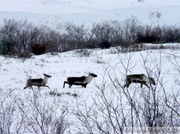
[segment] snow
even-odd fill
[[[28,59],[22,59],[0,56],[0,73],[1,75],[0,80],[1,84],[0,87],[1,91],[0,92],[6,94],[7,91],[12,91],[11,95],[18,95],[18,98],[25,99],[26,101],[35,95],[44,103],[48,105],[45,106],[53,104],[52,108],[56,108],[57,104],[62,107],[66,106],[70,109],[74,109],[77,105],[77,101],[79,102],[86,101],[88,107],[89,106],[93,105],[93,98],[96,97],[98,90],[96,87],[98,85],[103,85],[105,81],[106,85],[111,83],[108,76],[108,73],[113,74],[115,73],[117,80],[123,85],[125,81],[125,75],[126,68],[123,67],[122,62],[126,67],[128,63],[127,59],[131,58],[129,68],[131,68],[128,73],[146,73],[145,65],[153,71],[151,73],[154,78],[156,78],[158,71],[161,71],[160,79],[162,79],[167,92],[172,93],[171,89],[175,88],[177,84],[176,82],[179,78],[179,73],[176,67],[171,64],[176,63],[175,58],[179,64],[180,60],[180,55],[179,50],[150,50],[138,52],[120,53],[112,53],[115,48],[103,50],[97,49],[92,51],[89,57],[80,57],[76,50],[62,53],[53,54],[53,55],[49,53],[37,56],[35,55]],[[89,72],[92,72],[98,75],[91,83],[87,85],[87,88],[83,88],[78,86],[72,86],[72,88],[68,88],[67,84],[63,89],[63,83],[67,77],[72,76],[77,76],[88,75]],[[51,88],[41,87],[40,92],[36,87],[25,89],[24,89],[26,82],[28,78],[39,78],[43,77],[43,72],[52,76],[49,80],[47,85]],[[138,93],[142,94],[144,89],[146,91],[149,89],[145,87],[141,91],[140,85],[132,84],[128,90],[132,90],[132,94]],[[55,96],[51,96],[49,92],[62,93],[61,97]],[[68,93],[75,94],[79,95],[77,97],[69,96]],[[159,87],[157,92],[160,93],[162,89],[161,90],[160,84],[157,84]],[[74,117],[69,116],[69,121],[73,120],[75,121]],[[108,96],[113,91],[106,91]],[[137,95],[133,97],[139,100]],[[175,93],[179,91],[174,91]]]
[[[180,10],[179,5],[180,7],[180,0],[169,0],[165,2],[161,0],[143,0],[143,2],[138,2],[138,0],[113,0],[109,1],[99,0],[5,0],[0,0],[0,24],[2,24],[4,19],[8,19],[27,20],[28,22],[32,22],[37,25],[44,24],[52,28],[56,29],[58,24],[66,22],[72,22],[75,24],[82,24],[90,26],[94,23],[110,20],[116,20],[123,21],[134,16],[138,18],[143,24],[156,25],[179,25],[180,18],[177,14]]]
[[[143,63],[146,63],[147,66],[152,69],[152,76],[156,78],[158,69],[161,71],[161,78],[168,92],[172,92],[171,89],[176,89],[177,84],[176,81],[179,80],[179,72],[176,63],[180,63],[180,55],[179,50],[173,50],[169,49],[161,50],[147,50],[139,52],[118,53],[114,53],[114,48],[102,50],[98,49],[93,50],[90,56],[86,57],[81,56],[75,51],[63,52],[65,53],[50,54],[50,53],[38,56],[35,55],[28,59],[19,59],[15,57],[10,57],[0,56],[0,94],[2,95],[12,91],[14,96],[15,94],[17,98],[28,100],[35,95],[45,102],[53,106],[61,105],[62,108],[65,105],[71,109],[72,109],[77,105],[75,101],[86,101],[88,106],[92,106],[93,99],[97,92],[97,85],[101,86],[104,82],[107,84],[111,82],[106,73],[108,72],[116,76],[120,83],[123,85],[126,73],[123,64],[127,66],[128,62],[127,59],[131,57],[129,68],[132,69],[127,73],[146,73]],[[142,23],[153,25],[176,25],[180,23],[180,17],[178,13],[180,12],[180,0],[143,0],[143,2],[138,2],[138,0],[90,0],[0,0],[0,25],[2,25],[4,19],[28,20],[28,22],[32,22],[38,25],[44,24],[52,28],[56,29],[58,24],[61,23],[70,21],[76,24],[84,24],[89,25],[107,20],[118,20],[123,21],[135,15]],[[66,88],[62,88],[64,81],[70,76],[77,76],[88,75],[89,71],[98,75],[86,88],[75,86],[69,89],[66,84]],[[42,87],[40,91],[35,86],[33,89],[23,89],[28,78],[39,78],[43,77],[43,72],[52,75],[47,84],[51,88]],[[131,90],[136,89],[141,95],[142,91],[139,85],[133,84],[129,89]],[[51,96],[49,92],[64,93],[62,96]],[[77,98],[68,95],[65,93],[78,94]],[[162,45],[179,46],[180,44],[176,43],[177,44],[164,44]],[[68,120],[76,120],[75,118],[70,116]],[[143,89],[148,90],[145,86]],[[160,17],[158,17],[158,13],[160,13]],[[57,114],[60,110],[56,110]],[[153,44],[146,44],[147,46]],[[159,88],[159,93],[161,89]]]

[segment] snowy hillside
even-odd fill
[[[111,0],[107,1],[101,0],[0,0],[0,24],[2,24],[3,20],[6,19],[27,20],[28,22],[32,22],[37,25],[44,24],[50,27],[58,29],[58,23],[71,22],[78,24],[91,25],[94,23],[101,22],[107,20],[118,20],[122,21],[132,17],[133,16],[137,17],[140,21],[140,22],[151,25],[179,25],[180,19],[179,15],[176,13],[180,12],[180,0],[165,0],[167,1],[159,0]]]

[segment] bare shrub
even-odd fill
[[[34,28],[33,24],[26,21],[22,21],[8,20],[4,20],[4,25],[0,32],[1,32],[2,36],[3,35],[1,39],[4,40],[10,41],[14,42],[14,49],[16,53],[30,52],[30,43],[32,43],[32,40],[37,40],[34,38],[38,38],[39,29]]]
[[[0,54],[5,55],[10,55],[14,54],[14,47],[15,43],[13,42],[2,40],[0,44]]]
[[[28,98],[26,103],[24,103],[24,106],[26,106],[26,109],[20,109],[22,110],[21,113],[25,114],[26,120],[29,125],[27,126],[26,131],[28,132],[40,134],[40,133],[44,134],[55,133],[61,134],[65,133],[65,131],[69,126],[69,125],[65,118],[68,114],[67,107],[60,107],[57,103],[53,104],[54,103],[48,103],[48,100],[44,99],[42,101],[39,97],[38,99],[35,92],[32,94],[34,94],[32,98],[32,96]]]
[[[98,47],[106,47],[104,46],[106,45],[102,46],[102,44],[101,43],[106,41],[111,42],[114,40],[114,37],[119,29],[115,29],[118,27],[115,27],[115,25],[116,23],[112,21],[105,21],[105,22],[97,24],[93,24],[93,26],[91,30],[91,37],[96,41],[95,44],[97,44]],[[107,47],[108,47],[112,46],[108,43]]]
[[[65,26],[65,34],[62,36],[64,36],[63,40],[64,38],[64,45],[67,45],[65,46],[64,46],[66,50],[78,49],[85,48],[88,46],[85,43],[87,39],[88,30],[83,26],[85,25],[82,25],[78,26],[71,23],[66,23]]]
[[[135,40],[139,43],[155,43],[160,42],[161,36],[162,38],[161,33],[162,35],[161,28],[158,26],[159,27],[145,26],[140,29],[142,30],[139,30],[137,34],[137,39]]]
[[[102,41],[100,44],[100,47],[103,49],[109,49],[111,47],[111,43],[107,40],[104,40],[106,41]]]
[[[44,26],[37,27],[32,24],[33,23],[29,23],[26,21],[7,20],[4,20],[4,26],[1,28],[0,33],[2,36],[1,35],[1,40],[4,40],[9,42],[13,42],[13,49],[15,54],[28,53],[32,52],[31,45],[34,45],[38,43],[49,44],[48,47],[48,51],[54,51],[58,49],[52,47],[58,43],[58,38],[59,36],[54,32],[48,28]]]
[[[121,57],[119,63],[121,67],[121,71],[117,68],[105,67],[104,70],[103,80],[101,85],[96,85],[97,89],[97,93],[92,102],[91,105],[86,104],[89,102],[84,101],[78,102],[77,106],[74,110],[74,114],[79,121],[81,125],[77,128],[80,133],[112,133],[116,134],[123,133],[137,133],[135,132],[143,133],[147,132],[152,133],[158,133],[165,132],[172,133],[176,133],[179,131],[175,128],[180,126],[179,122],[179,92],[176,92],[177,94],[167,91],[163,81],[162,72],[163,66],[165,59],[162,59],[161,54],[160,55],[158,62],[154,63],[155,64],[150,63],[148,57],[141,55],[142,63],[142,67],[148,76],[153,76],[157,82],[155,86],[150,85],[150,88],[140,88],[140,85],[131,85],[128,89],[124,87],[124,83],[123,79],[120,79],[119,76],[125,76],[130,73],[134,69],[136,65],[132,65],[131,62],[133,55],[128,55],[127,53],[127,57],[123,61]],[[165,129],[169,127],[170,129]],[[158,57],[154,57],[155,59]]]
[[[131,43],[135,41],[137,37],[137,32],[138,32],[140,27],[140,23],[136,17],[134,15],[133,17],[124,21],[123,25],[124,33],[125,41],[127,42],[131,42]]]
[[[48,100],[40,98],[38,98],[38,92],[37,94],[34,90],[32,94],[25,95],[24,97],[19,94],[17,96],[15,90],[7,90],[8,93],[6,93],[0,94],[1,98],[0,103],[1,107],[0,108],[0,133],[5,134],[15,133],[22,134],[26,133],[41,134],[63,134],[67,132],[70,125],[67,120],[66,117],[69,113],[67,108],[66,105],[61,105],[61,106],[57,103],[53,103]]]
[[[180,37],[179,39],[180,35],[180,28],[177,26],[163,26],[161,27],[162,31],[162,38],[163,42],[169,43],[176,42],[180,42]]]
[[[59,92],[51,91],[49,94],[53,96],[57,96],[60,97],[64,95],[66,95],[71,96],[76,98],[77,96],[78,98],[78,94],[77,93],[63,92]]]
[[[134,16],[122,22],[118,21],[105,21],[100,23],[96,23],[92,24],[92,28],[90,30],[83,25],[76,25],[72,23],[68,22],[61,26],[61,31],[57,31],[53,30],[48,27],[43,25],[37,26],[22,20],[21,21],[11,20],[4,20],[4,25],[0,29],[0,46],[2,54],[12,54],[19,55],[28,54],[32,52],[31,46],[37,44],[42,44],[46,46],[46,52],[62,52],[70,50],[78,49],[91,48],[108,48],[116,46],[121,46],[123,49],[128,50],[125,48],[134,48],[134,52],[135,50],[136,44],[141,43],[163,43],[180,42],[180,31],[178,26],[156,26],[142,25],[137,18]],[[7,47],[6,43],[10,43],[12,47]]]
[[[75,51],[78,55],[79,54],[80,57],[89,57],[91,55],[92,51],[88,49],[79,49]]]
[[[0,99],[1,97],[0,104],[0,133],[5,134],[9,134],[14,131],[13,128],[15,117],[16,112],[16,108],[15,103],[16,97],[11,97],[11,91],[9,92],[6,93],[8,94],[0,94]]]

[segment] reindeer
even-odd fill
[[[88,76],[74,77],[69,77],[68,76],[67,81],[64,81],[63,88],[65,87],[65,84],[69,84],[69,88],[71,88],[73,84],[74,85],[80,85],[85,88],[86,88],[87,84],[89,84],[94,77],[98,77],[96,76],[98,75],[91,73],[90,72]]]
[[[126,78],[126,84],[123,86],[128,88],[129,87],[131,83],[140,83],[141,84],[141,88],[144,86],[142,85],[146,85],[149,89],[149,85],[151,84],[155,85],[155,80],[151,77],[149,77],[144,74],[130,74],[132,75],[127,75]]]
[[[40,87],[48,87],[50,90],[49,86],[46,85],[47,81],[48,83],[48,78],[52,77],[51,76],[46,74],[42,74],[44,75],[44,79],[41,78],[37,79],[28,79],[27,82],[26,86],[23,88],[26,89],[28,87],[37,86],[39,90]]]

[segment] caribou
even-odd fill
[[[68,77],[66,81],[64,81],[63,88],[65,87],[65,84],[69,84],[69,88],[71,88],[73,84],[74,85],[80,85],[85,88],[86,88],[87,84],[89,84],[92,80],[93,78],[97,77],[97,75],[92,73],[88,73],[90,74],[88,76],[74,77]]]
[[[48,83],[48,78],[52,77],[51,76],[46,74],[42,74],[44,75],[44,79],[40,78],[32,79],[28,79],[25,87],[23,88],[26,89],[28,87],[37,86],[39,90],[40,88],[41,87],[46,87],[50,89],[49,86],[46,85],[47,81]]]
[[[155,81],[154,78],[146,76],[145,74],[129,74],[131,75],[127,75],[126,78],[126,82],[124,86],[125,87],[129,88],[127,87],[129,87],[131,83],[140,83],[141,85],[141,89],[143,86],[143,85],[147,86],[149,89],[149,85],[153,84],[154,85],[155,85]]]

